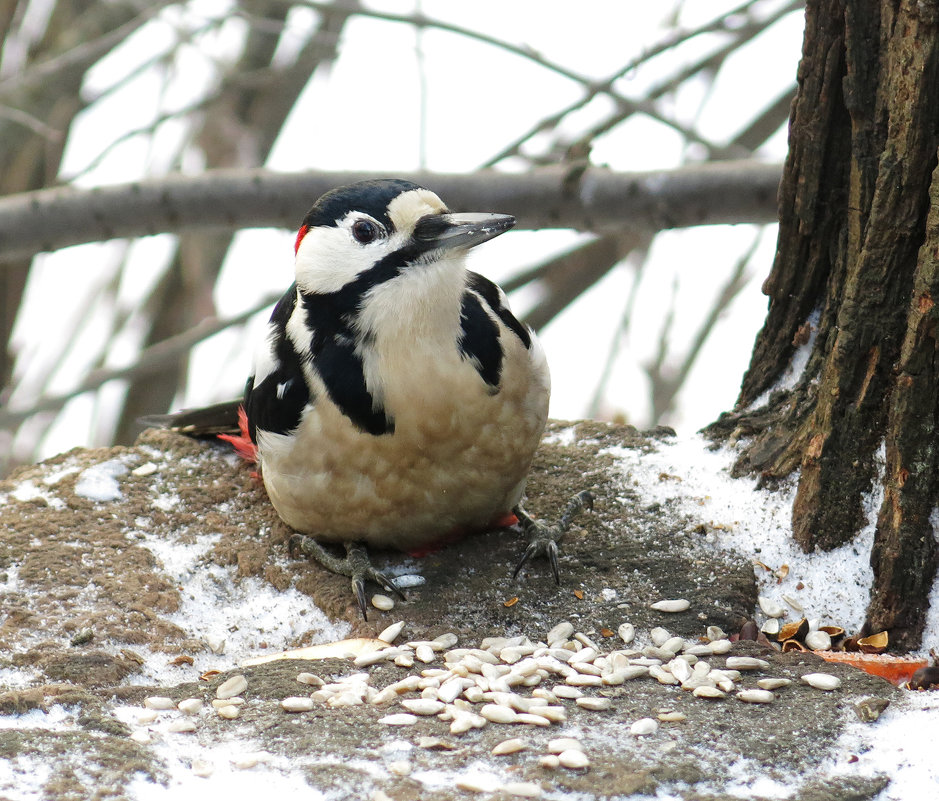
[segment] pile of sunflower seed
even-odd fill
[[[614,687],[640,678],[652,678],[664,685],[677,685],[699,698],[715,701],[733,695],[743,703],[768,704],[776,699],[775,691],[792,683],[791,678],[759,677],[756,688],[737,689],[742,674],[763,671],[771,666],[766,660],[748,656],[730,656],[731,640],[717,627],[709,626],[703,639],[687,640],[659,627],[649,631],[650,644],[638,649],[629,647],[637,635],[633,626],[624,622],[617,631],[623,647],[604,653],[595,641],[565,620],[553,628],[541,642],[524,637],[488,637],[476,647],[459,648],[455,633],[396,645],[405,623],[394,623],[377,636],[385,646],[355,657],[352,664],[360,671],[328,683],[314,673],[300,672],[296,681],[315,690],[282,699],[281,707],[287,713],[302,713],[322,704],[335,708],[362,705],[397,708],[380,718],[379,723],[404,728],[432,715],[449,724],[449,733],[456,736],[493,724],[547,727],[567,720],[564,700],[590,711],[610,710],[611,699],[589,694],[590,688]],[[187,732],[196,730],[194,718],[204,707],[200,699],[185,699],[177,703],[166,697],[150,697],[137,720],[142,725],[153,721],[160,710],[177,709],[185,714],[172,722],[169,731]],[[560,736],[549,741],[539,761],[543,767],[588,770],[591,762],[579,740]],[[236,719],[249,682],[239,673],[218,686],[212,704],[220,718]],[[368,667],[390,662],[407,669],[417,665],[421,669],[380,689],[372,686]],[[654,734],[662,722],[681,722],[683,713],[667,711],[631,722],[629,733],[637,738]],[[827,692],[841,686],[838,677],[824,673],[809,673],[800,677],[803,683]],[[492,748],[493,756],[512,754],[530,747],[522,737],[509,737]],[[419,745],[426,748],[446,747],[445,740],[423,736]],[[150,740],[145,728],[130,735],[143,743]]]
[[[747,656],[726,656],[733,644],[718,627],[709,627],[704,640],[690,641],[657,627],[649,633],[651,644],[641,649],[622,648],[606,653],[588,636],[566,621],[555,626],[543,641],[533,642],[526,637],[489,637],[474,648],[455,648],[458,639],[452,632],[430,640],[394,645],[404,627],[402,622],[391,625],[377,637],[388,646],[356,657],[352,663],[359,669],[390,661],[407,669],[419,662],[428,666],[380,689],[370,686],[370,673],[363,671],[329,684],[310,672],[297,675],[300,683],[317,687],[310,695],[285,698],[281,706],[290,713],[311,710],[316,703],[339,707],[365,704],[401,707],[379,719],[388,726],[410,726],[423,717],[435,716],[448,723],[450,733],[457,736],[492,723],[547,727],[568,719],[562,701],[573,701],[579,707],[596,712],[611,709],[611,699],[587,694],[588,689],[615,686],[647,676],[667,685],[677,685],[703,699],[723,699],[733,692],[741,702],[770,703],[776,699],[774,691],[791,684],[790,678],[759,678],[756,689],[736,689],[742,673],[764,670],[770,666],[766,660]],[[585,769],[590,764],[582,748],[569,748],[552,755],[550,747],[543,764]],[[815,673],[801,677],[804,684],[831,691],[841,684],[834,675]],[[658,728],[658,719],[642,718],[631,724],[630,733],[637,736],[653,734]],[[516,737],[498,744],[494,753],[509,754],[523,747]],[[635,627],[625,622],[617,631],[625,647],[635,639]],[[680,713],[664,713],[664,721],[682,720]],[[721,667],[713,665],[714,657],[724,657]],[[530,687],[530,696],[518,692]]]

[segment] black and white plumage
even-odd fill
[[[277,513],[293,528],[327,542],[361,541],[372,545],[405,549],[420,547],[458,529],[482,529],[513,510],[522,496],[527,473],[546,421],[550,389],[547,363],[537,338],[510,313],[504,294],[496,285],[464,267],[467,248],[508,230],[515,221],[506,215],[452,215],[434,193],[405,181],[364,182],[336,190],[320,199],[305,218],[296,242],[296,282],[276,306],[246,387],[245,407],[264,482]]]
[[[247,428],[268,494],[281,519],[302,535],[302,550],[333,570],[350,576],[364,614],[364,580],[368,577],[395,591],[394,584],[363,560],[358,544],[414,551],[459,533],[489,529],[514,512],[533,539],[517,568],[537,553],[546,553],[558,580],[557,544],[575,512],[590,502],[589,492],[578,495],[557,529],[533,522],[519,506],[530,465],[546,424],[550,389],[548,365],[537,337],[514,317],[500,287],[465,267],[467,250],[512,228],[514,217],[497,214],[452,214],[433,192],[404,180],[375,180],[339,188],[320,197],[302,222],[295,244],[295,282],[277,303],[257,352],[243,401]],[[316,543],[344,543],[349,558],[338,561]],[[170,416],[169,423],[178,429],[183,420]]]

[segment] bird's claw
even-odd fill
[[[513,579],[517,577],[523,566],[533,558],[544,554],[549,562],[556,584],[560,585],[560,574],[558,556],[559,552],[558,543],[567,532],[576,516],[585,510],[592,512],[594,497],[590,491],[582,491],[573,497],[555,526],[548,526],[538,522],[532,518],[518,505],[514,510],[523,530],[529,537],[529,543],[513,572]]]
[[[523,566],[530,560],[542,554],[548,558],[556,584],[560,585],[560,577],[558,557],[559,550],[556,540],[551,536],[552,530],[544,526],[539,526],[540,531],[530,541],[525,551],[513,571],[513,579],[517,578]]]
[[[365,582],[370,579],[387,591],[394,593],[400,600],[406,601],[406,597],[390,578],[373,567],[369,560],[366,549],[361,543],[351,542],[344,543],[346,554],[345,558],[339,558],[330,553],[311,537],[303,534],[295,534],[290,540],[288,547],[292,555],[300,554],[311,557],[328,570],[350,578],[353,591],[363,618],[367,621],[367,601],[365,591]]]

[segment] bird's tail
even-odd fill
[[[139,418],[138,422],[146,426],[168,429],[193,437],[217,437],[231,444],[239,455],[253,463],[257,462],[256,447],[249,435],[247,418],[241,399],[218,403],[207,407],[186,410],[164,415],[151,415]]]

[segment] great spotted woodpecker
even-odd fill
[[[413,551],[445,538],[448,534],[504,527],[514,512],[531,541],[514,573],[532,556],[546,554],[558,582],[557,543],[576,513],[592,501],[588,492],[577,495],[555,528],[533,521],[520,506],[527,475],[546,422],[551,382],[544,352],[532,331],[515,318],[500,287],[465,267],[467,250],[512,228],[515,218],[499,213],[452,214],[434,192],[404,180],[372,180],[336,189],[322,196],[304,218],[295,242],[295,281],[275,307],[246,385],[241,415],[248,450],[254,450],[266,490],[279,516],[298,533],[294,546],[333,571],[350,577],[363,616],[366,610],[364,584],[367,578],[401,595],[394,583],[368,563],[364,545]],[[206,416],[193,411],[145,420],[193,433],[227,429],[236,405],[222,403]],[[347,556],[340,560],[319,543],[342,543]]]

